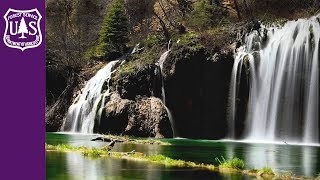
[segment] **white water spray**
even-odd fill
[[[229,138],[235,138],[235,122],[238,120],[236,116],[236,103],[241,71],[241,67],[244,63],[248,63],[250,68],[250,93],[246,118],[244,135],[247,140],[276,141],[291,141],[307,143],[319,143],[319,64],[320,22],[315,16],[307,20],[303,19],[286,23],[282,28],[275,27],[267,28],[267,31],[262,30],[259,32],[255,31],[246,37],[246,45],[238,49],[235,59],[232,75],[230,89],[229,132]]]
[[[73,132],[88,133],[94,133],[94,129],[95,123],[101,123],[94,120],[100,121],[103,106],[105,103],[105,97],[109,95],[110,92],[109,87],[109,81],[115,65],[118,63],[118,59],[117,61],[113,61],[107,64],[105,67],[98,71],[96,75],[87,82],[84,88],[69,108],[67,115],[65,119],[62,127],[62,131]],[[106,85],[106,91],[102,92],[102,89]],[[99,104],[100,104],[100,109],[97,109]]]

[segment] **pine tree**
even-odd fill
[[[113,1],[109,8],[107,8],[107,12],[104,19],[100,32],[99,44],[98,49],[98,55],[108,59],[112,59],[117,58],[124,54],[126,50],[126,44],[128,41],[128,21],[124,6],[122,0],[113,0]]]
[[[19,38],[25,39],[26,37],[25,38],[24,33],[28,33],[28,31],[26,23],[23,17],[22,18],[20,22],[18,33],[19,35],[21,33],[22,34],[20,38],[19,36]]]

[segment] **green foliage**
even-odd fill
[[[193,32],[190,32],[183,34],[176,37],[174,38],[178,40],[176,41],[179,41],[179,43],[184,44],[195,44],[197,43],[198,35],[197,33]]]
[[[89,149],[90,148],[86,149],[81,153],[85,156],[95,157],[99,157],[103,155],[107,155],[107,152],[109,152],[103,149],[93,148]]]
[[[68,151],[83,151],[87,149],[86,147],[75,147],[68,144],[61,144],[55,145],[45,144],[45,148],[46,150],[57,151],[65,152]]]
[[[96,110],[95,117],[94,122],[95,120],[94,128],[94,132],[96,132],[100,129],[98,129],[98,125],[100,120],[99,117],[100,117],[99,114],[100,116],[99,112],[102,105],[103,98],[106,98],[102,95],[101,95],[98,102]],[[106,91],[102,89],[104,89],[103,86],[101,91]],[[102,92],[100,93],[105,93],[103,92]]]
[[[194,27],[204,28],[205,27],[209,27],[217,24],[221,22],[228,13],[225,9],[212,4],[210,4],[209,0],[199,0],[194,3],[193,12],[192,10],[191,15],[189,19],[189,24]]]
[[[79,147],[75,147],[68,144],[63,144],[53,145],[45,144],[45,149],[49,151],[70,152],[68,151],[75,152],[80,152],[85,156],[90,156],[95,157],[104,156],[108,154],[108,150],[107,149],[91,148],[81,146]]]
[[[263,168],[258,171],[258,175],[274,175],[274,174],[273,170],[269,167],[265,167]]]
[[[238,158],[234,158],[230,160],[225,160],[222,156],[222,160],[221,160],[217,158],[216,159],[219,163],[219,167],[233,169],[243,170],[245,168],[245,164],[244,164],[243,160],[242,160]]]
[[[251,169],[247,172],[255,174],[258,172],[258,169]]]
[[[160,154],[156,155],[151,155],[147,156],[140,154],[129,154],[128,156],[131,158],[138,159],[154,163],[160,164],[171,167],[182,167],[199,168],[203,168],[211,170],[214,170],[214,165],[204,164],[198,164],[193,162],[181,160],[173,159],[171,158]],[[122,155],[121,157],[123,157]]]
[[[206,60],[208,56],[208,53],[206,48],[200,43],[198,39],[197,34],[193,33],[188,33],[183,35],[178,39],[178,43],[173,44],[172,49],[172,50],[169,57],[166,61],[170,63],[167,63],[168,66],[176,64],[180,62],[184,62],[191,61],[189,62],[195,61],[199,61]],[[165,78],[173,72],[169,71],[169,69],[171,69],[165,67],[164,70]]]
[[[130,75],[131,74],[135,72],[136,70],[135,63],[133,62],[129,62],[120,67],[116,73],[114,73],[113,77],[115,77],[115,79],[118,79],[124,76]]]
[[[84,58],[86,59],[97,58],[101,58],[102,56],[102,52],[98,52],[101,50],[99,50],[99,46],[93,46],[89,48],[87,48],[89,49],[84,52]]]
[[[162,164],[169,166],[183,166],[185,165],[185,161],[181,160],[177,160],[167,157],[163,155],[152,155],[150,156],[146,156],[146,159],[152,162],[154,162]]]
[[[150,49],[148,47],[148,49],[139,54],[134,54],[129,57],[128,56],[129,61],[123,65],[114,73],[113,72],[112,78],[115,80],[117,80],[125,76],[127,76],[131,75],[136,72],[137,72],[138,69],[146,66],[150,64],[154,64],[159,58],[160,57],[158,48],[154,48]]]
[[[99,44],[96,50],[96,55],[100,56],[101,57],[113,59],[118,57],[125,53],[126,48],[126,44],[128,41],[128,36],[129,32],[128,27],[128,21],[125,10],[122,0],[113,0],[105,16],[100,32]]]
[[[162,42],[163,40],[162,38],[156,35],[151,35],[149,36],[145,39],[141,41],[141,46],[148,48],[152,48],[151,47],[158,44]]]

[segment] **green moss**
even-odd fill
[[[104,97],[105,99],[104,95],[101,95],[99,99],[99,101],[97,105],[95,116],[95,121],[94,119],[95,122],[94,127],[94,131],[97,132],[98,131],[98,127],[96,126],[100,123],[98,123],[100,119],[99,112],[102,105],[102,101]]]
[[[256,169],[251,169],[247,172],[255,174],[260,170]]]
[[[320,17],[318,17],[316,18],[319,23],[320,23]]]
[[[151,48],[156,45],[159,44],[165,40],[160,36],[155,35],[151,35],[149,36],[140,42],[142,44],[140,45],[146,48]]]
[[[108,81],[106,80],[103,84],[101,90],[101,94],[102,94],[106,91],[108,90]]]
[[[311,47],[314,48],[315,46],[315,45],[314,30],[312,25],[309,26],[309,31],[310,35],[309,40],[311,44]]]
[[[85,156],[96,157],[104,156],[102,155],[107,155],[108,153],[109,152],[104,149],[92,148],[87,148],[89,149],[83,149],[85,150],[81,153]]]
[[[112,76],[113,82],[117,83],[117,80],[121,79],[122,77],[129,76],[134,73],[140,68],[150,64],[153,64],[160,58],[159,49],[155,47],[151,49],[146,49],[141,53],[135,54],[128,57],[128,62],[119,67],[119,68]]]
[[[173,44],[172,50],[170,55],[168,59],[166,60],[171,64],[173,65],[180,61],[182,62],[185,61],[198,61],[205,60],[209,57],[207,53],[208,53],[205,47],[199,42],[198,37],[195,33],[189,33],[182,36],[181,37],[179,43]],[[168,72],[164,74],[169,74],[169,72]]]
[[[264,24],[267,26],[271,26],[275,25],[284,26],[286,22],[287,24],[288,20],[289,19],[284,18],[280,18],[275,16],[271,14],[265,14],[263,23]]]
[[[108,150],[96,148],[76,147],[64,144],[56,145],[47,145],[46,143],[46,150],[51,151],[67,152],[70,151],[77,152],[81,152],[84,156],[95,157],[99,157],[108,156],[118,158],[127,158],[135,160],[140,160],[153,163],[161,164],[170,167],[181,167],[200,168],[204,168],[212,170],[214,170],[214,165],[202,164],[198,164],[193,162],[181,160],[172,159],[172,158],[162,155],[145,155],[142,153],[131,153],[113,152],[109,152]]]
[[[162,155],[154,155],[146,156],[142,154],[127,154],[129,155],[121,156],[122,158],[127,157],[139,160],[147,161],[148,162],[160,164],[170,167],[178,167],[197,168],[202,168],[212,170],[214,170],[214,165],[206,164],[198,164],[193,162],[181,160],[173,159],[169,157]]]
[[[151,138],[145,139],[139,138],[139,139],[128,136],[119,136],[109,135],[105,135],[106,138],[110,139],[114,139],[124,142],[122,143],[138,144],[142,144],[159,145],[171,145],[170,143],[158,140],[153,139]]]
[[[271,176],[275,175],[273,171],[270,167],[265,167],[263,168],[258,171],[258,175],[261,175],[259,176],[264,175],[273,175]]]
[[[123,78],[121,77],[129,76],[134,73],[136,72],[137,68],[136,63],[134,62],[128,62],[119,67],[117,71],[113,73],[111,79],[112,77],[112,82],[114,82],[113,86],[114,85],[116,85],[119,79]]]
[[[131,160],[148,162],[151,163],[155,163],[163,165],[170,167],[176,167],[195,168],[206,169],[212,171],[216,171],[220,173],[227,174],[236,172],[237,173],[241,173],[245,175],[254,176],[270,176],[276,179],[315,179],[310,177],[302,177],[296,176],[291,173],[281,174],[276,175],[271,168],[267,167],[263,168],[259,170],[256,169],[244,170],[244,165],[243,161],[237,158],[232,159],[226,161],[222,156],[222,160],[217,159],[220,164],[218,168],[211,164],[196,163],[194,162],[175,159],[160,154],[156,155],[146,155],[142,153],[136,152],[110,152],[110,147],[104,148],[98,148],[78,147],[74,147],[67,144],[51,145],[45,144],[46,151],[71,152],[78,152],[85,156],[94,158],[105,157],[111,157]],[[316,179],[320,179],[320,174],[319,174]],[[124,138],[131,139],[128,137],[122,137]]]
[[[198,38],[198,34],[195,32],[190,32],[180,35],[178,35],[174,37],[175,41],[177,41],[182,44],[190,44],[195,43]]]
[[[58,151],[63,152],[70,151],[79,152],[89,149],[87,148],[82,146],[80,147],[76,147],[66,144],[61,144],[55,145],[45,144],[45,149],[51,151]]]
[[[223,161],[219,160],[220,166],[219,164],[219,168],[223,168],[234,169],[243,170],[245,168],[245,164],[244,164],[243,160],[242,160],[238,158],[234,158],[230,160],[225,160],[222,156],[222,160]]]
[[[245,68],[246,75],[248,76],[250,72],[250,59],[249,55],[245,55],[243,59],[243,63]]]
[[[102,101],[104,97],[102,94],[99,99],[99,101],[97,105],[96,113],[96,117],[97,119],[97,115],[99,114],[100,107],[101,109]]]
[[[63,144],[53,145],[46,144],[45,147],[46,150],[49,151],[67,152],[80,152],[85,156],[89,156],[96,157],[101,156],[105,155],[104,156],[108,154],[108,150],[104,149],[94,148],[82,147],[84,146],[76,147],[67,144]]]

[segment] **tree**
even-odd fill
[[[194,4],[189,21],[192,26],[197,27],[203,28],[206,27],[211,26],[218,22],[222,18],[222,14],[224,10],[212,4],[212,2],[208,0],[203,0],[199,1],[196,1]]]
[[[238,19],[241,20],[241,16],[239,6],[237,0],[233,0],[236,12],[237,12]]]
[[[184,16],[191,11],[192,7],[192,2],[189,0],[177,0],[178,5],[180,10],[181,11],[183,16]]]
[[[124,54],[126,50],[126,43],[129,41],[128,36],[129,32],[128,27],[128,21],[124,6],[122,0],[113,0],[109,8],[107,8],[107,12],[106,14],[100,31],[99,44],[97,51],[97,55],[104,58],[111,59],[117,58]]]
[[[22,34],[21,37],[18,38],[24,39],[26,38],[24,35],[24,33],[28,33],[28,31],[26,23],[23,17],[22,18],[20,22],[18,33],[19,35],[21,33]]]

